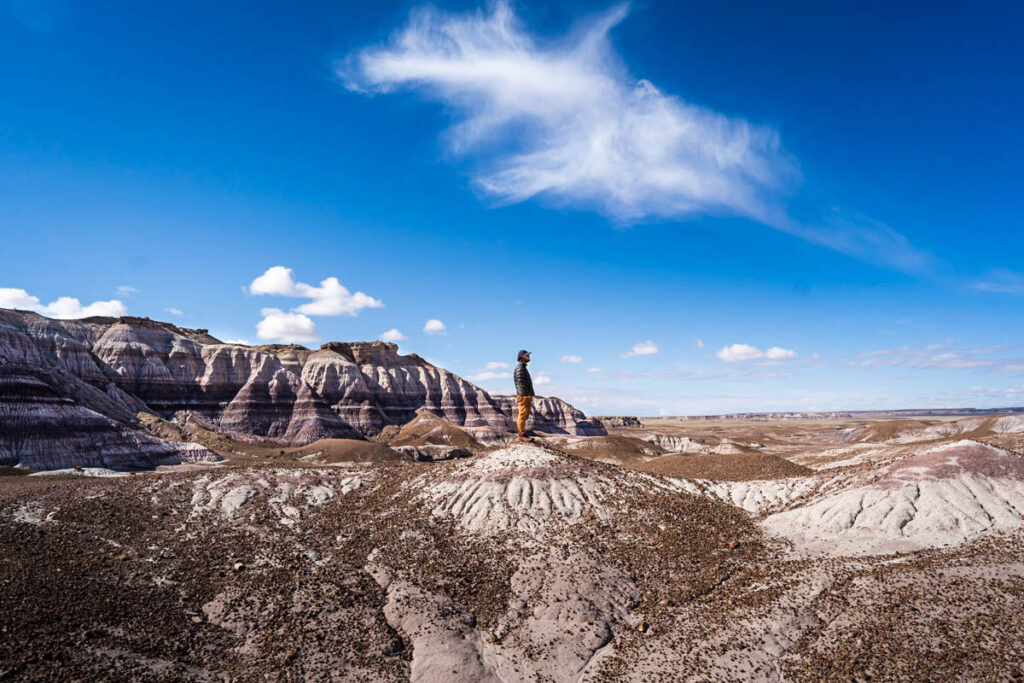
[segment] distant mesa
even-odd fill
[[[58,321],[31,312],[0,309],[0,412],[0,420],[18,427],[3,431],[20,435],[5,446],[0,443],[0,465],[50,469],[78,466],[141,467],[220,459],[215,451],[187,444],[197,425],[214,441],[213,432],[230,441],[264,440],[290,448],[326,439],[366,440],[390,426],[403,426],[423,412],[491,440],[513,433],[514,398],[495,395],[413,354],[399,356],[397,344],[385,342],[326,342],[316,351],[294,343],[253,346],[223,343],[204,329],[180,327],[171,323],[136,317],[103,317]],[[605,434],[603,426],[558,398],[537,400],[532,429],[561,434]],[[173,428],[153,431],[156,423],[154,417]]]
[[[599,421],[607,428],[625,428],[642,427],[643,425],[640,419],[635,416],[601,416],[593,418]]]

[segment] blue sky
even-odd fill
[[[223,339],[324,341],[374,339],[397,329],[402,352],[416,352],[499,393],[512,391],[508,367],[520,347],[531,349],[540,393],[561,396],[590,413],[697,414],[733,411],[1020,405],[1024,402],[1024,242],[1020,160],[1024,155],[1024,48],[1017,36],[1024,10],[1018,3],[490,3],[209,3],[80,3],[73,0],[0,0],[0,302],[63,316],[122,311],[209,329]]]

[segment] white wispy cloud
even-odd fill
[[[975,396],[983,396],[996,398],[1015,399],[1024,395],[1024,384],[1018,384],[1005,387],[997,388],[988,388],[977,386],[971,387],[967,390],[968,394]]]
[[[277,341],[288,343],[307,343],[319,341],[320,336],[315,324],[309,317],[301,313],[287,312],[277,308],[265,308],[260,311],[264,318],[257,325],[257,335],[259,339]]]
[[[749,344],[737,343],[722,348],[716,353],[716,357],[725,362],[738,362],[759,359],[765,359],[773,361],[787,360],[796,358],[797,354],[794,350],[774,346],[762,351],[762,350]]]
[[[234,339],[230,339],[224,340],[224,344],[235,344],[246,345],[246,346],[250,345],[249,340],[241,338]]]
[[[560,362],[573,364],[577,364],[582,363],[582,357],[577,355],[573,355],[564,355],[560,358]]]
[[[423,331],[428,334],[440,334],[446,332],[446,326],[441,320],[435,319],[430,319],[424,324]]]
[[[705,344],[703,340],[699,338],[698,338],[694,340],[695,346],[699,349],[703,349]]]
[[[796,161],[783,149],[776,130],[701,107],[660,90],[649,81],[631,76],[612,46],[608,33],[628,15],[628,4],[616,5],[560,39],[537,38],[523,25],[507,1],[499,0],[488,10],[453,15],[428,6],[413,11],[407,24],[384,45],[360,50],[339,65],[338,73],[350,90],[372,93],[408,88],[447,106],[457,120],[445,137],[452,152],[477,158],[474,182],[485,194],[507,203],[538,197],[557,203],[596,210],[622,223],[648,218],[730,214],[744,216],[809,241],[873,263],[911,272],[923,272],[931,261],[895,230],[866,217],[838,212],[818,222],[795,220],[780,202],[800,180]]]
[[[521,23],[507,2],[497,2],[491,11],[454,15],[427,7],[413,11],[409,23],[388,45],[361,51],[339,69],[350,89],[386,92],[400,86],[416,88],[459,111],[460,121],[449,133],[449,142],[455,152],[481,151],[488,159],[475,180],[484,191],[506,201],[520,201],[538,195],[589,206],[622,220],[724,210],[750,216],[770,213],[770,193],[787,185],[797,175],[774,130],[725,116],[660,92],[650,81],[631,79],[609,42],[609,31],[627,16],[627,5],[619,5],[597,17],[585,28],[558,42],[536,40]]]
[[[629,351],[620,355],[621,358],[626,358],[640,356],[653,355],[659,353],[659,348],[652,340],[646,340],[646,341],[634,344]]]
[[[386,342],[396,342],[405,340],[408,338],[396,328],[392,328],[379,335],[379,339]]]
[[[78,298],[63,296],[56,299],[48,304],[43,305],[39,298],[29,294],[26,290],[17,288],[0,288],[0,308],[14,308],[33,311],[50,317],[62,319],[75,319],[95,316],[114,317],[127,315],[127,309],[120,300],[95,301],[84,306]]]
[[[990,271],[986,277],[978,281],[973,284],[974,289],[982,291],[1007,294],[1024,295],[1024,274],[1002,268]]]
[[[545,372],[540,372],[532,377],[532,380],[535,385],[546,385],[551,383],[551,377]]]
[[[984,368],[995,372],[1012,373],[1024,371],[1024,358],[1018,355],[1024,348],[1023,344],[1005,345],[994,345],[972,348],[947,348],[943,345],[933,344],[922,348],[902,347],[898,349],[880,349],[860,354],[858,358],[846,364],[851,367],[901,367],[943,370],[974,369]]]
[[[126,297],[130,296],[139,292],[139,291],[136,287],[129,285],[119,285],[115,290],[117,295]]]
[[[475,382],[486,382],[511,378],[511,374],[506,372],[484,371],[467,375],[466,379]]]
[[[598,367],[590,367],[586,369],[586,372],[592,374],[603,373],[605,369]]]
[[[180,316],[184,315],[183,311],[175,307],[165,307],[163,310],[168,314],[176,316]]]
[[[509,372],[503,372],[510,367],[509,363],[498,361],[492,361],[486,363],[483,370],[467,375],[466,378],[475,382],[491,382],[499,380],[510,380],[513,375]]]
[[[835,209],[818,223],[812,224],[796,220],[785,214],[769,216],[762,220],[765,224],[810,242],[836,251],[877,266],[886,267],[912,274],[923,275],[933,269],[936,262],[931,255],[914,247],[905,236],[883,223],[860,214]]]
[[[294,281],[292,268],[275,266],[270,268],[262,275],[253,280],[248,289],[249,293],[256,295],[273,295],[297,298],[304,298],[312,300],[291,310],[302,314],[320,316],[355,316],[365,308],[379,308],[384,306],[383,302],[360,291],[353,293],[341,284],[335,276],[322,280],[319,287]]]

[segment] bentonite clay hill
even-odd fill
[[[453,373],[433,365],[414,354],[400,355],[395,344],[380,342],[328,342],[316,351],[295,345],[250,346],[220,342],[201,329],[190,329],[143,318],[90,318],[79,320],[53,320],[31,312],[0,309],[0,436],[0,465],[47,469],[87,466],[112,468],[145,467],[220,459],[211,450],[192,443],[195,430],[222,440],[301,446],[322,439],[364,439],[378,434],[387,426],[404,425],[424,410],[487,441],[514,432],[510,397],[494,396]],[[579,435],[605,434],[603,426],[558,398],[537,400],[531,427],[544,432]]]
[[[835,427],[807,430],[769,427],[756,438],[772,453],[744,453],[745,462],[723,461],[715,479],[654,476],[538,443],[491,448],[471,457],[427,464],[399,460],[315,466],[310,459],[251,466],[235,462],[195,471],[97,477],[42,476],[0,477],[0,582],[5,602],[0,614],[0,676],[14,679],[519,681],[680,680],[1010,680],[1024,676],[1024,462],[1019,454],[973,440],[849,443]],[[629,463],[649,458],[717,457],[712,454],[660,454],[660,447],[595,437]],[[302,458],[331,450],[343,458],[349,445],[323,442]],[[792,468],[779,474],[769,470],[784,451]],[[761,476],[737,476],[730,466],[747,474],[760,463],[770,463]],[[438,434],[430,420],[418,429]]]

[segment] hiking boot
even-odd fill
[[[531,442],[534,440],[528,436],[524,435],[519,435],[519,437],[520,441],[527,442]]]

